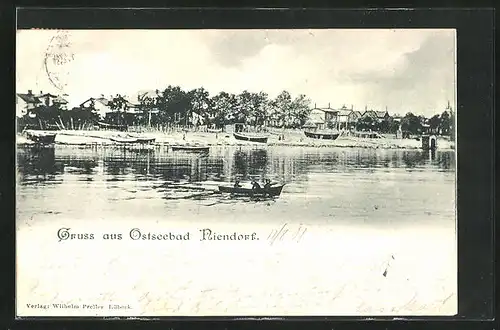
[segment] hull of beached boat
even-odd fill
[[[172,151],[177,151],[196,152],[207,152],[209,151],[209,147],[207,146],[172,146]]]
[[[306,136],[307,137],[317,139],[335,140],[339,137],[340,133],[334,132],[336,133],[324,132],[312,132],[304,131],[304,133]]]
[[[136,138],[124,137],[120,137],[116,136],[114,137],[110,137],[109,139],[114,142],[119,143],[129,144],[132,143],[138,143],[138,139]]]
[[[267,197],[279,196],[281,193],[284,185],[277,186],[273,186],[268,188],[261,188],[255,190],[251,188],[236,187],[220,186],[218,187],[220,192],[225,193],[229,193],[233,195],[245,196],[256,197],[263,196],[261,197],[269,196]]]
[[[241,133],[235,133],[237,132],[233,133],[234,136],[237,140],[254,142],[263,143],[267,143],[268,138],[267,136],[253,135]]]
[[[144,137],[136,136],[128,134],[127,138],[132,138],[137,140],[137,143],[154,143],[156,139],[157,138],[151,137]]]
[[[97,122],[97,126],[98,124],[99,128],[104,129],[116,130],[125,131],[129,128],[128,127],[127,125],[114,124],[110,124],[102,122]]]
[[[26,131],[25,134],[26,138],[27,138],[32,141],[39,144],[51,144],[55,143],[56,133],[51,133],[35,131]]]

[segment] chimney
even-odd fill
[[[330,109],[330,101],[328,104],[328,108]]]
[[[353,105],[351,103],[351,110],[353,110]]]
[[[32,90],[28,90],[28,94],[31,95],[32,95]]]
[[[43,91],[40,91],[40,95],[43,95]]]

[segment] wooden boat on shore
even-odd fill
[[[128,125],[110,124],[102,122],[97,122],[98,127],[102,129],[109,129],[114,130],[125,131],[128,129]]]
[[[178,146],[172,146],[172,151],[177,151],[196,152],[208,152],[209,150],[209,146],[192,146],[186,145],[182,146],[180,145]]]
[[[369,132],[355,131],[357,132],[353,132],[350,134],[354,137],[361,138],[371,138],[369,139],[378,138],[382,138],[382,137],[379,133],[375,132]]]
[[[221,133],[222,131],[222,129],[213,129],[209,128],[208,127],[207,132],[214,133]]]
[[[304,131],[304,133],[306,136],[307,137],[317,139],[335,140],[339,137],[340,133],[341,132],[336,132],[318,131],[312,132]]]
[[[57,133],[51,133],[42,131],[30,130],[24,131],[25,137],[32,141],[38,144],[51,144],[55,143],[55,140]]]
[[[235,139],[243,141],[257,142],[260,143],[267,143],[268,138],[269,137],[265,135],[253,134],[238,132],[239,133],[235,132],[233,134],[235,138]]]
[[[128,133],[127,137],[136,139],[137,141],[137,143],[154,143],[156,139],[157,138],[151,137],[146,137],[136,136],[129,134]]]
[[[253,189],[251,188],[240,187],[218,186],[220,193],[230,193],[231,195],[238,196],[261,197],[274,197],[280,195],[285,184],[280,184],[282,185],[272,186],[268,188]]]
[[[134,143],[138,143],[138,139],[136,138],[126,137],[116,136],[112,136],[114,137],[109,137],[110,140],[114,142],[121,143],[127,143],[125,144]]]

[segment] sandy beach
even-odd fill
[[[130,136],[151,138],[155,138],[154,145],[158,146],[169,145],[189,145],[196,144],[212,146],[229,146],[254,144],[253,142],[249,142],[237,140],[229,133],[187,132],[177,132],[175,131],[167,133],[157,131],[136,133],[134,132],[97,131],[75,130],[62,130],[57,132],[55,144],[74,145],[114,145],[119,144],[109,139],[113,137],[123,137]],[[327,140],[318,140],[305,137],[302,131],[288,131],[280,135],[283,139],[276,133],[267,134],[269,137],[267,145],[272,146],[299,147],[335,147],[358,148],[403,149],[421,149],[423,143],[415,139],[397,139],[388,135],[378,139],[359,138],[350,136],[341,136],[337,139],[333,141]],[[454,142],[440,137],[438,140],[438,148],[441,150],[447,150],[454,149]],[[23,136],[18,134],[16,140],[18,144],[30,144],[33,143]]]

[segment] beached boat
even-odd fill
[[[32,141],[39,144],[54,144],[57,133],[51,133],[42,131],[30,130],[24,131],[25,137]]]
[[[137,143],[154,143],[156,139],[157,138],[151,137],[145,137],[137,136],[130,134],[128,134],[127,137],[136,139],[137,141]]]
[[[280,195],[285,184],[281,184],[283,185],[272,186],[268,188],[264,188],[256,189],[240,187],[220,186],[218,187],[220,192],[225,193],[229,193],[232,195],[240,196],[261,197],[274,197]]]
[[[356,131],[358,132],[353,132],[350,134],[354,137],[363,138],[371,138],[369,139],[378,138],[382,138],[382,137],[379,133],[375,132],[368,132]]]
[[[238,132],[239,133],[235,132],[233,134],[236,139],[238,140],[254,142],[263,143],[267,143],[268,137],[269,136],[258,134],[253,134]]]
[[[136,138],[126,137],[116,136],[112,136],[114,137],[109,137],[110,140],[114,142],[121,143],[138,143],[138,139]]]
[[[318,131],[312,132],[304,131],[304,133],[306,136],[307,137],[316,139],[320,139],[335,140],[339,137],[340,133],[338,132]]]
[[[102,129],[118,130],[122,131],[126,131],[128,128],[128,126],[123,124],[110,124],[102,122],[97,122],[98,127]]]
[[[182,146],[172,146],[172,151],[179,151],[198,152],[207,152],[209,151],[209,147],[207,146],[193,146],[186,145]]]
[[[209,128],[208,127],[207,132],[214,133],[221,133],[222,131],[222,129],[213,129]]]

